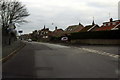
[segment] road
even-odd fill
[[[86,50],[75,47],[65,46],[53,44],[46,43],[30,42],[25,42],[26,44],[27,45],[9,60],[3,64],[3,78],[118,78],[118,59],[113,57],[101,55],[99,54],[95,54]]]

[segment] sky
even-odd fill
[[[94,18],[95,22],[95,23],[101,26],[103,22],[110,21],[108,20],[112,17],[115,20],[119,19],[118,18],[118,4],[119,0],[18,0],[22,2],[22,4],[26,5],[26,9],[27,7],[29,14],[30,12],[30,16],[25,18],[28,22],[29,23],[20,24],[17,30],[23,30],[23,34],[30,33],[35,30],[39,30],[43,28],[44,26],[44,25],[52,31],[56,28],[54,27],[57,26],[59,28],[66,29],[68,26],[73,25],[78,25],[79,22],[85,26],[88,25],[90,25],[92,22]],[[54,23],[53,25],[51,24]]]

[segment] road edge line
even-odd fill
[[[82,50],[90,52],[99,54],[100,55],[109,56],[110,57],[117,58],[117,60],[120,56],[120,55],[116,54],[114,54],[106,52],[93,49],[85,48],[80,48],[78,49],[82,49]]]

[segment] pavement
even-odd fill
[[[83,44],[85,45],[81,44],[77,44],[63,43],[55,43],[57,44],[66,46],[75,47],[77,48],[86,50],[90,52],[95,53],[102,54],[100,53],[105,54],[109,56],[110,55],[116,56],[118,58],[120,54],[120,45],[91,45]]]
[[[7,56],[18,48],[22,46],[23,45],[24,45],[23,41],[22,43],[21,40],[18,40],[14,42],[10,45],[2,46],[2,58],[6,57]]]
[[[95,52],[90,52],[89,50],[84,50],[87,48],[84,46],[80,47],[62,46],[64,45],[46,43],[30,42],[25,42],[26,44],[26,46],[21,50],[13,57],[2,65],[3,67],[3,76],[1,77],[6,78],[33,78],[37,79],[42,78],[116,78],[120,77],[119,72],[118,58],[117,57],[103,56],[105,55],[95,54],[94,53]],[[115,53],[116,53],[116,48],[111,48],[113,49],[112,52]],[[104,47],[102,45],[100,50]],[[94,49],[97,47],[93,46],[95,47]],[[90,54],[92,53],[94,54]],[[106,48],[107,50],[107,47]]]
[[[118,46],[112,45],[114,46],[110,45],[85,45],[81,46],[78,46],[82,48],[86,48],[90,49],[104,52],[118,55],[120,54],[120,46]]]
[[[17,45],[13,47],[12,46],[10,47],[11,49],[8,49],[6,48],[6,51],[7,53],[5,53],[3,52],[4,55],[2,56],[2,58],[0,59],[0,62],[4,63],[9,60],[10,58],[12,58],[17,52],[19,52],[19,50],[21,50],[26,44],[20,41],[17,42],[19,44],[14,44],[14,45]],[[5,48],[5,47],[4,47]],[[5,49],[4,50],[5,50]]]

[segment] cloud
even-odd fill
[[[40,29],[44,27],[42,26],[45,25],[51,29],[52,31],[56,25],[57,26],[64,29],[69,25],[75,24],[79,24],[77,23],[80,22],[85,25],[90,24],[92,24],[91,23],[93,19],[93,15],[95,18],[95,22],[101,25],[104,21],[109,19],[109,13],[111,13],[111,17],[117,19],[117,13],[118,15],[117,6],[119,0],[19,0],[22,1],[24,5],[25,4],[29,11],[31,15],[27,18],[26,18],[30,23],[23,25],[21,25],[24,30],[26,30],[23,32],[27,33],[36,29]],[[50,23],[54,23],[55,24],[54,26]],[[27,29],[28,25],[31,28]]]

